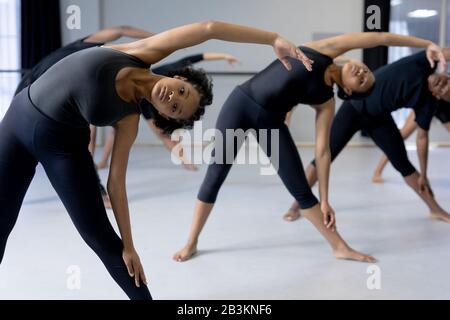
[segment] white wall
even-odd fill
[[[269,0],[252,0],[234,1],[212,0],[169,0],[165,1],[147,0],[61,0],[61,10],[63,15],[68,4],[79,4],[82,10],[82,30],[69,31],[63,25],[63,36],[66,43],[89,34],[100,28],[126,24],[146,29],[153,32],[159,32],[172,27],[192,22],[213,19],[245,24],[278,32],[299,44],[311,40],[314,34],[328,34],[361,31],[363,23],[363,0],[285,0],[281,1]],[[257,71],[263,68],[274,59],[271,47],[211,41],[205,44],[178,52],[163,62],[168,62],[189,54],[207,51],[215,51],[232,53],[241,59],[242,64],[232,70],[237,71]],[[203,121],[203,128],[213,128],[219,111],[224,101],[235,85],[243,82],[248,78],[243,76],[214,76],[215,94],[214,104],[210,107]],[[294,114],[291,131],[295,140],[299,143],[311,144],[314,140],[314,113],[308,106],[299,106]],[[137,144],[152,144],[159,143],[158,139],[142,123]],[[230,71],[228,65],[222,61],[214,63],[202,63],[197,65],[211,71]],[[448,134],[438,126],[433,126],[432,135],[434,141],[448,141]],[[349,55],[360,60],[361,52],[355,51]],[[357,136],[353,142],[367,142]]]
[[[222,20],[276,31],[298,44],[311,40],[314,33],[342,33],[356,31],[361,31],[362,25],[363,0],[343,0],[339,1],[321,0],[285,0],[281,1],[267,0],[226,1],[218,0],[197,0],[193,1],[177,0],[164,1],[132,0],[128,1],[118,0],[101,0],[103,27],[125,24],[137,26],[155,32],[159,32],[178,25],[211,19]],[[188,54],[207,51],[215,51],[232,53],[241,59],[243,64],[233,69],[237,71],[259,71],[273,60],[274,56],[270,47],[210,41],[193,49],[184,50],[167,59],[167,62]],[[215,92],[214,106],[210,107],[203,123],[204,128],[213,127],[219,111],[225,99],[234,86],[245,81],[247,77],[214,76]],[[296,110],[293,122],[292,132],[295,140],[299,142],[312,142],[314,138],[314,116],[312,110],[306,106],[302,106]],[[203,63],[199,65],[210,71],[229,71],[227,63],[221,63]],[[155,137],[145,128],[141,128],[138,143],[157,143]],[[360,59],[360,52],[356,52],[353,56]]]
[[[60,0],[61,23],[62,37],[63,44],[69,43],[86,36],[101,29],[100,10],[100,0]],[[66,22],[69,16],[66,12],[68,7],[72,5],[76,5],[80,7],[81,11],[81,29],[77,29],[71,30],[67,28]]]

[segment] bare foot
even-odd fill
[[[381,184],[385,182],[385,181],[382,176],[383,175],[379,173],[375,173],[372,179],[372,182],[376,184]]]
[[[292,222],[297,220],[301,218],[301,214],[300,210],[289,209],[287,213],[283,216],[283,218],[285,221]]]
[[[194,257],[197,253],[197,245],[191,246],[188,245],[179,251],[173,256],[173,260],[177,262],[184,262]]]
[[[103,202],[106,209],[112,209],[112,206],[109,196],[106,194],[102,196]]]
[[[373,263],[377,262],[377,261],[374,257],[358,252],[347,246],[341,249],[337,249],[333,251],[333,255],[338,259],[355,261],[369,263]]]
[[[431,219],[441,221],[448,223],[450,223],[450,216],[447,212],[443,211],[440,211],[436,212],[431,212],[430,215]]]
[[[104,161],[100,161],[97,165],[97,167],[99,170],[108,168],[108,163]]]

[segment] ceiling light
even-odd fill
[[[418,10],[412,11],[407,14],[408,17],[413,18],[427,18],[432,17],[438,15],[438,11],[435,10],[419,9]]]

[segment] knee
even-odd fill
[[[303,210],[307,210],[312,208],[318,204],[319,202],[312,192],[308,192],[304,194],[297,198],[297,202],[298,202],[301,209]]]
[[[405,178],[411,175],[417,171],[416,169],[409,160],[405,160],[405,161],[398,162],[398,161],[393,162],[391,161],[392,164],[397,171],[401,174],[403,178]]]

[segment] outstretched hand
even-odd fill
[[[429,62],[431,67],[434,68],[435,66],[435,61],[439,61],[442,67],[443,67],[444,73],[447,69],[447,62],[442,48],[436,44],[435,43],[431,43],[427,48],[426,52],[427,58]]]
[[[302,62],[308,71],[312,71],[312,65],[314,61],[308,58],[301,50],[288,40],[284,38],[279,36],[274,42],[273,46],[276,54],[280,61],[282,62],[286,69],[290,71],[293,68],[288,58],[290,57],[298,60]]]
[[[224,60],[225,60],[232,66],[236,65],[236,64],[240,63],[239,59],[234,56],[233,56],[229,54],[224,54]]]

